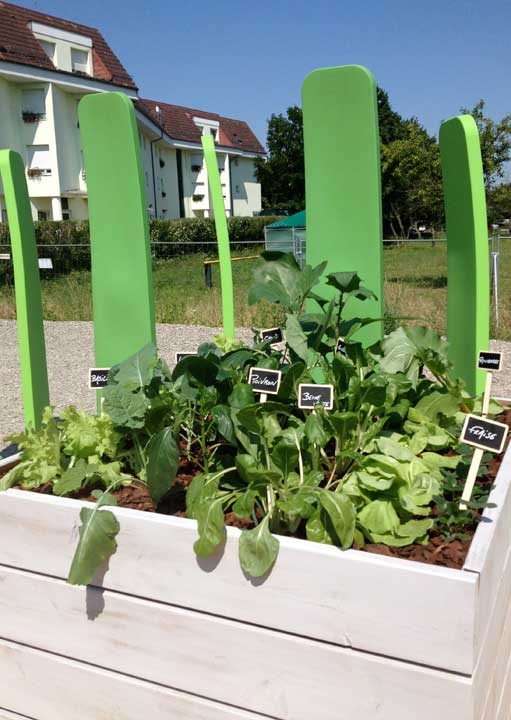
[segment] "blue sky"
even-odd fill
[[[122,0],[27,0],[18,4],[99,28],[139,85],[142,96],[211,111],[247,120],[263,143],[266,135],[266,121],[272,112],[279,113],[300,100],[300,86],[306,73],[318,67],[358,63],[370,68],[379,84],[388,91],[393,105],[404,116],[416,115],[431,132],[437,132],[441,121],[484,97],[489,115],[496,118],[511,112],[511,2],[502,0],[477,1],[353,0],[349,3],[342,0],[275,0],[198,2]]]

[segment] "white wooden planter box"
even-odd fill
[[[114,510],[121,521],[118,550],[90,588],[71,587],[65,582],[76,543],[79,508],[84,503],[13,490],[0,494],[0,720],[26,717],[40,720],[254,720],[268,717],[283,720],[511,720],[511,454],[508,450],[491,497],[497,508],[486,511],[463,570],[454,570],[283,538],[276,567],[265,580],[254,581],[244,575],[237,560],[237,529],[228,528],[226,544],[216,557],[198,561],[193,552],[196,522],[123,509]]]

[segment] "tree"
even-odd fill
[[[406,134],[407,121],[397,112],[392,109],[389,98],[388,93],[378,86],[377,91],[377,100],[379,127],[380,141],[382,145],[386,145],[396,140],[402,139]]]
[[[507,115],[497,122],[484,115],[485,102],[481,99],[471,110],[462,107],[461,113],[473,115],[479,131],[485,185],[487,189],[493,187],[498,179],[504,177],[504,166],[511,158],[511,115]]]
[[[405,123],[402,137],[382,146],[382,195],[384,231],[389,231],[396,237],[409,237],[412,231],[421,236],[420,225],[435,226],[442,222],[443,216],[442,190],[439,148],[435,138],[430,136],[415,118]]]
[[[256,176],[262,187],[263,207],[294,212],[301,210],[305,207],[305,183],[303,137],[303,121],[302,110],[297,106],[288,107],[286,115],[278,115],[272,114],[268,122],[267,144],[268,156],[266,161],[260,160],[256,161]]]
[[[489,224],[504,224],[509,226],[509,222],[503,222],[511,220],[511,183],[506,183],[495,186],[487,191],[487,200],[488,220]]]

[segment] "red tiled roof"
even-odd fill
[[[265,150],[246,122],[223,117],[215,113],[173,105],[166,103],[144,99],[136,102],[136,107],[160,127],[160,119],[156,112],[156,106],[159,106],[161,113],[161,126],[165,133],[173,139],[192,142],[200,144],[201,132],[193,120],[194,117],[214,120],[219,123],[218,145],[229,148],[234,148],[241,151],[264,154]]]
[[[30,9],[4,2],[0,0],[0,60],[22,64],[52,70],[56,69],[27,25],[33,21],[66,31],[83,35],[92,39],[93,78],[106,81],[116,85],[137,90],[136,84],[106,42],[98,30],[76,23],[64,20]]]

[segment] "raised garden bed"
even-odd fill
[[[369,321],[342,321],[341,313],[347,299],[371,297],[354,272],[326,276],[339,295],[337,305],[309,292],[323,269],[307,267],[303,276],[292,258],[272,255],[260,270],[253,294],[287,305],[286,341],[279,349],[257,340],[252,347],[239,347],[223,337],[181,360],[172,373],[150,345],[110,370],[101,416],[95,418],[68,407],[56,422],[47,408],[40,429],[13,438],[23,450],[20,464],[1,481],[0,510],[0,672],[4,685],[0,705],[10,717],[137,720],[143,714],[153,718],[319,720],[396,720],[444,718],[451,720],[509,720],[511,621],[510,513],[511,450],[498,470],[488,504],[485,491],[499,465],[485,456],[479,486],[463,512],[458,503],[474,453],[458,435],[470,413],[502,414],[502,407],[472,398],[452,375],[444,342],[427,328],[399,328],[369,350],[351,336]],[[304,313],[305,302],[314,296],[323,314]],[[140,512],[121,503],[159,512]]]
[[[0,568],[0,670],[3,688],[0,708],[41,720],[67,717],[79,720],[113,717],[134,720],[143,714],[154,718],[255,718],[265,715],[283,720],[337,719],[341,717],[400,719],[505,720],[509,718],[511,631],[511,526],[511,453],[508,449],[490,498],[498,506],[485,511],[462,571],[282,537],[279,561],[266,579],[249,579],[239,568],[237,548],[239,530],[228,527],[226,544],[212,558],[198,559],[192,553],[197,524],[191,520],[119,508],[112,510],[121,521],[117,551],[87,589],[65,583],[76,541],[78,501],[15,490],[0,494],[2,564]]]

